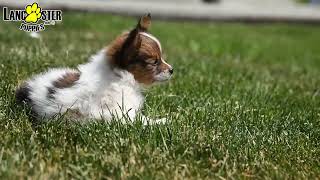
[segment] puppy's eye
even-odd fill
[[[158,65],[160,61],[161,60],[155,59],[157,60],[153,60],[151,64],[154,65]]]
[[[146,64],[150,65],[155,66],[159,64],[160,64],[161,61],[158,59],[148,59],[144,61]]]

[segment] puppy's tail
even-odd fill
[[[30,94],[30,87],[27,86],[29,85],[25,83],[21,85],[16,89],[15,97],[16,101],[16,103],[21,104],[29,104],[31,101],[30,96],[29,98]]]
[[[15,96],[15,100],[17,105],[18,104],[22,105],[30,110],[28,114],[29,119],[32,124],[35,125],[37,124],[37,113],[33,110],[32,105],[32,101],[30,97],[31,89],[28,85],[29,84],[25,83],[21,85],[16,89]]]

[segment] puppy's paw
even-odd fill
[[[151,119],[144,116],[143,115],[142,121],[143,125],[151,125],[164,124],[168,121],[167,120],[166,118],[155,119]]]
[[[167,119],[165,118],[160,118],[162,119],[158,119],[154,120],[154,124],[166,124],[167,123]]]

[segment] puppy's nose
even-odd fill
[[[173,74],[173,68],[170,68],[169,70],[170,74]]]

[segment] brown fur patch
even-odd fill
[[[152,84],[154,81],[154,77],[158,71],[158,67],[160,66],[161,57],[161,53],[160,48],[156,42],[150,38],[145,36],[141,36],[141,46],[137,55],[137,58],[132,62],[128,65],[128,69],[127,70],[133,74],[135,79],[139,82],[145,84]]]
[[[138,54],[138,56],[142,58],[150,61],[150,60],[154,61],[155,60],[161,60],[161,53],[159,45],[153,40],[151,38],[141,35],[141,45]]]
[[[80,72],[67,72],[64,76],[53,82],[53,85],[57,88],[64,89],[62,88],[67,88],[73,86],[76,82],[77,81],[79,80],[80,76]]]
[[[120,68],[121,64],[120,61],[122,60],[117,58],[117,55],[121,49],[125,41],[128,36],[128,33],[124,33],[116,38],[107,48],[107,55],[109,63],[113,66],[116,67]]]
[[[172,69],[167,63],[166,64],[162,58],[161,62],[162,61],[162,63],[160,63],[159,67],[159,71],[163,71]]]
[[[150,27],[151,23],[151,17],[150,13],[147,14],[141,17],[139,22],[138,25],[139,28],[145,31]]]

